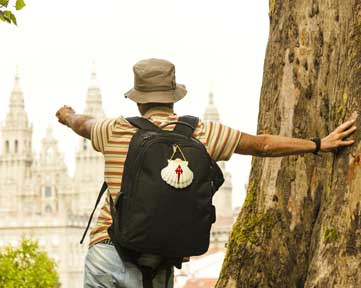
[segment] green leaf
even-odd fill
[[[12,21],[16,26],[17,24],[16,18],[15,16],[11,11],[7,10],[3,11],[3,16],[7,22],[11,23]]]
[[[6,16],[4,12],[6,11],[0,11],[0,20],[4,22],[11,23],[11,20]]]
[[[10,20],[4,17],[4,15],[3,11],[0,10],[0,21],[6,22],[9,23],[10,21]]]
[[[9,0],[0,0],[0,5],[4,7],[7,7],[8,6]]]
[[[20,10],[25,7],[26,4],[25,4],[24,0],[16,0],[16,6],[15,4],[16,10]]]
[[[16,25],[17,25],[17,20],[14,14],[11,14],[10,17],[12,22]]]

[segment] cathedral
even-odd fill
[[[33,153],[33,141],[32,137],[33,129],[26,112],[23,92],[20,85],[19,74],[15,76],[14,86],[10,96],[8,110],[5,119],[0,119],[3,123],[0,136],[1,145],[0,162],[0,246],[9,245],[17,246],[24,235],[38,240],[39,246],[47,252],[56,262],[62,288],[82,287],[84,259],[87,251],[87,244],[80,245],[79,242],[83,233],[103,180],[104,165],[102,154],[94,151],[89,140],[80,138],[76,154],[76,165],[74,175],[69,175],[63,154],[58,148],[57,141],[52,134],[52,128],[48,128],[41,142],[41,148],[38,154]],[[217,209],[217,220],[212,228],[211,245],[208,253],[210,258],[213,252],[224,251],[233,220],[231,174],[225,170],[225,163],[220,163],[225,177],[225,182],[214,198],[214,203]],[[105,117],[102,105],[102,98],[100,90],[97,84],[95,67],[91,74],[91,80],[86,97],[86,107],[84,113],[100,119]],[[200,278],[210,278],[200,273],[210,265],[205,256],[196,258],[194,263],[201,262],[207,264],[198,265],[196,271],[192,265],[192,261],[184,265],[184,269],[175,272],[176,280],[175,287],[186,287],[189,280]],[[209,94],[209,101],[203,119],[208,120],[219,121],[219,114],[214,103],[213,95]]]

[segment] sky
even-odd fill
[[[0,23],[1,58],[0,65],[0,122],[5,119],[17,65],[24,94],[26,110],[34,131],[33,135],[34,151],[39,151],[47,127],[51,125],[72,176],[75,165],[75,153],[79,144],[79,138],[68,129],[57,123],[54,112],[65,104],[71,106],[80,114],[84,110],[87,89],[89,85],[92,62],[96,63],[97,77],[102,94],[104,111],[108,117],[133,116],[138,113],[135,104],[122,96],[133,86],[132,66],[138,61],[147,58],[160,58],[170,60],[176,67],[177,82],[186,85],[188,92],[187,96],[175,105],[175,112],[180,115],[189,114],[202,117],[207,104],[210,91],[214,93],[214,100],[219,110],[222,123],[246,133],[256,134],[259,99],[262,82],[264,59],[269,29],[268,0],[247,1],[231,0],[111,0],[96,1],[92,0],[63,1],[45,0],[28,0],[26,8],[17,12],[18,26]],[[234,155],[226,166],[233,176],[233,206],[240,206],[245,196],[244,187],[248,180],[251,156]]]

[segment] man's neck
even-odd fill
[[[155,114],[159,112],[170,114],[174,114],[174,109],[166,106],[156,106],[147,110],[142,116],[145,118],[149,118],[153,115],[151,114]]]

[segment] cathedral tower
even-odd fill
[[[9,104],[9,109],[2,127],[2,135],[1,139],[2,143],[2,150],[0,156],[0,186],[3,186],[6,190],[0,189],[5,192],[8,188],[7,195],[0,195],[0,204],[2,210],[13,211],[18,208],[14,202],[18,203],[16,193],[12,193],[11,191],[19,191],[19,188],[24,186],[26,181],[31,178],[31,167],[33,159],[32,150],[32,127],[29,123],[24,103],[23,93],[20,86],[20,82],[18,72],[16,72],[15,81],[13,89],[11,93]]]
[[[97,152],[93,149],[89,140],[82,138],[76,155],[76,167],[74,179],[75,181],[75,188],[78,194],[79,192],[78,210],[84,213],[89,213],[93,207],[104,178],[104,159],[102,154]],[[100,89],[97,83],[95,65],[93,62],[90,85],[87,92],[86,105],[84,114],[93,116],[98,119],[106,118],[102,107],[102,98]]]

